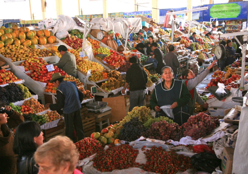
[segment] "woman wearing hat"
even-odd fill
[[[74,138],[74,128],[75,128],[78,140],[84,139],[84,135],[82,121],[80,110],[82,101],[84,96],[82,92],[78,89],[75,82],[63,81],[64,77],[63,75],[62,77],[60,73],[56,73],[52,75],[52,78],[50,82],[54,84],[54,87],[58,88],[57,89],[56,93],[57,95],[57,103],[55,104],[46,104],[46,108],[50,108],[51,110],[55,110],[60,111],[63,107],[63,113],[65,121],[66,130],[65,131],[66,136],[68,136],[73,142]]]

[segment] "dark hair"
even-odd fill
[[[135,46],[138,48],[142,48],[142,50],[145,46],[144,43],[140,43]]]
[[[196,33],[197,32],[193,32],[192,35],[195,35]]]
[[[137,63],[138,61],[138,57],[136,56],[132,56],[129,60],[130,63]]]
[[[155,38],[152,36],[147,37],[153,39]]]
[[[58,79],[59,83],[63,82],[64,78],[65,77],[62,77],[60,78],[55,80],[54,82],[56,82]]]
[[[168,47],[170,52],[174,51],[175,48],[174,45],[169,45],[169,47]]]
[[[7,104],[5,102],[0,100],[0,108],[5,106]]]
[[[212,34],[210,32],[205,35],[206,36],[208,36]]]
[[[158,44],[154,42],[154,43],[151,44],[151,48],[152,47],[155,46],[153,47],[158,47]]]
[[[59,53],[61,51],[67,51],[68,50],[66,46],[62,45],[61,44],[58,48]]]
[[[232,41],[231,40],[227,40],[227,44],[231,43]]]
[[[185,69],[182,73],[182,79],[187,79],[188,73],[189,73],[189,69]]]
[[[13,148],[14,152],[20,156],[27,155],[31,154],[35,152],[37,148],[37,146],[34,141],[34,137],[38,137],[40,135],[41,131],[40,125],[36,122],[32,121],[28,121],[20,124],[17,128],[15,134]]]
[[[221,31],[220,27],[217,31]]]
[[[142,26],[142,29],[148,28],[146,26]]]
[[[226,45],[226,43],[223,39],[220,43],[221,44],[224,46]]]

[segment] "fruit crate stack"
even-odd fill
[[[92,113],[88,113],[87,108],[85,107],[81,109],[82,120],[84,133],[85,135],[85,137],[89,137],[91,134],[92,133],[96,131],[96,121],[95,114]]]
[[[64,121],[62,118],[58,123],[56,127],[44,130],[42,130],[43,132],[44,140],[45,142],[56,136],[61,135],[65,135],[65,130]]]

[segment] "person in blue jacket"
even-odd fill
[[[194,32],[191,34],[193,35],[188,38],[194,42],[198,42],[196,38],[196,33]]]

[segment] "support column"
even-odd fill
[[[107,0],[103,0],[103,18],[108,18],[107,5]]]
[[[80,0],[78,0],[78,15],[81,15],[81,9],[80,4]]]
[[[46,9],[45,6],[45,0],[41,0],[41,4],[42,12],[42,17],[44,21],[45,18]]]
[[[158,4],[158,0],[152,0],[152,17],[155,21],[157,24],[159,21],[159,13]]]
[[[31,0],[29,0],[29,4],[30,12],[30,19],[33,20],[33,17],[31,4]]]
[[[187,0],[187,10],[192,9],[192,0]],[[190,21],[192,20],[192,12],[188,12],[187,15],[187,20]]]
[[[209,0],[209,4],[214,4],[214,0]]]
[[[134,0],[134,5],[135,3],[134,7],[134,11],[138,11],[138,9],[137,0]]]
[[[56,5],[57,19],[59,15],[63,14],[62,11],[62,0],[56,0]]]

